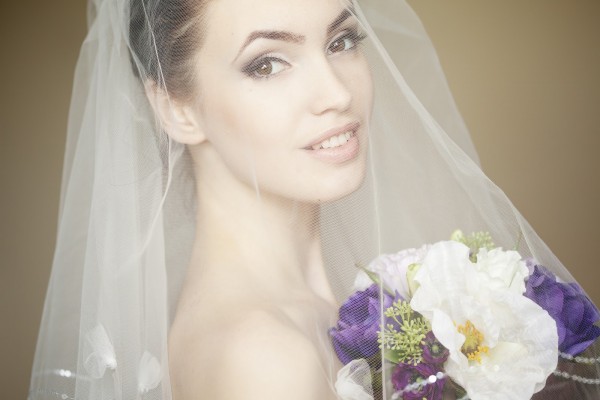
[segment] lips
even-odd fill
[[[332,148],[342,146],[348,142],[355,133],[352,131],[348,131],[346,132],[329,138],[324,140],[320,143],[313,145],[312,148],[314,150]]]
[[[334,129],[329,130],[305,147],[309,155],[324,162],[332,164],[339,164],[353,159],[359,154],[360,148],[359,138],[357,133],[361,124],[357,122],[353,122]]]
[[[342,146],[352,139],[356,134],[356,132],[360,125],[359,122],[352,122],[341,127],[332,129],[325,132],[325,133],[305,147],[306,150],[314,150],[334,148]]]

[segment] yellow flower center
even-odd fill
[[[476,328],[468,319],[464,325],[458,325],[457,328],[458,332],[464,335],[466,339],[461,348],[462,353],[471,361],[475,361],[481,364],[481,355],[484,353],[488,353],[489,349],[488,346],[483,346],[484,335],[479,331]]]

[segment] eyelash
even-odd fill
[[[291,65],[289,63],[277,57],[266,55],[259,58],[251,62],[246,66],[242,70],[245,74],[254,79],[260,80],[261,79],[268,79],[275,74],[271,73],[267,75],[259,75],[258,72],[261,67],[265,65],[272,64],[284,64],[287,66]]]
[[[345,34],[338,37],[332,41],[330,43],[327,47],[328,51],[332,44],[339,41],[349,39],[352,41],[352,46],[348,49],[342,51],[349,51],[355,49],[366,39],[367,35],[364,33],[360,33],[355,29],[351,29]],[[329,53],[332,54],[334,53]]]
[[[344,34],[329,42],[326,49],[327,53],[331,55],[339,52],[355,50],[367,37],[367,35],[363,33],[359,33],[358,30],[353,28]],[[283,64],[289,67],[289,63],[277,57],[268,55],[264,55],[252,61],[242,68],[242,72],[253,79],[260,80],[266,80],[278,74],[280,72],[270,73],[267,75],[260,75],[257,73],[261,67],[271,64]],[[351,47],[340,51],[330,52],[332,44],[346,39],[350,39],[352,43]]]

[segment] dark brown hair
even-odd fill
[[[207,0],[130,0],[129,34],[132,62],[134,71],[143,81],[150,79],[176,99],[184,101],[189,101],[193,95],[192,90],[194,86],[194,57],[202,42],[202,28]]]

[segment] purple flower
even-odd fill
[[[355,359],[368,358],[374,355],[379,351],[378,338],[378,333],[380,326],[381,311],[380,296],[380,288],[374,284],[365,290],[357,292],[350,296],[340,308],[339,313],[339,319],[337,327],[329,329],[329,333],[332,339],[333,345],[339,359],[345,364]],[[384,308],[390,307],[393,301],[391,296],[384,294],[383,305]]]
[[[449,355],[449,350],[442,345],[436,338],[431,330],[425,337],[423,341],[423,359],[426,363],[431,364],[435,364],[440,365],[444,363],[447,359]]]
[[[407,400],[421,400],[425,398],[429,400],[442,400],[445,378],[439,379],[436,375],[440,372],[437,366],[425,363],[421,363],[416,365],[400,363],[394,369],[391,379],[395,390],[402,393],[402,399]]]
[[[574,356],[580,354],[600,336],[600,327],[594,325],[600,318],[600,313],[578,284],[574,283],[561,283],[556,281],[556,276],[542,266],[530,259],[526,261],[531,273],[526,283],[526,290],[525,295],[547,311],[556,322],[559,340],[559,350]]]

